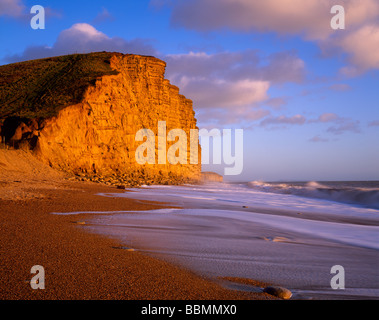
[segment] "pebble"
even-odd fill
[[[267,241],[278,242],[289,242],[289,239],[284,237],[263,237],[263,239]]]
[[[269,286],[265,288],[264,288],[263,292],[267,293],[274,296],[287,300],[291,298],[292,294],[293,293],[289,290],[283,287],[275,286]]]
[[[135,251],[135,249],[128,247],[122,246],[118,246],[120,247],[112,247],[115,249],[120,249],[125,250],[131,252]]]

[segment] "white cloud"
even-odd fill
[[[272,85],[288,82],[302,82],[305,76],[305,63],[292,52],[279,52],[262,58],[255,50],[246,50],[239,52],[221,52],[213,54],[208,54],[204,52],[192,52],[185,54],[168,55],[163,59],[167,61],[166,77],[174,84],[178,86],[183,94],[192,99],[197,110],[208,108],[212,108],[215,121],[226,123],[233,123],[237,114],[240,119],[253,121],[261,119],[270,113],[266,110],[260,109],[262,103],[269,107],[278,108],[278,103],[283,104],[287,101],[281,98],[275,102],[269,96],[268,91]],[[200,120],[206,119],[205,112],[200,112]]]
[[[270,85],[268,81],[262,81],[242,80],[235,82],[220,80],[196,79],[197,78],[189,79],[185,78],[178,85],[183,93],[195,102],[196,107],[201,108],[234,108],[243,107],[261,102],[268,98],[267,92]]]
[[[208,107],[212,101],[220,101],[215,104],[225,106],[230,105],[230,107],[255,103],[268,99],[266,92],[271,84],[290,82],[300,82],[304,79],[305,69],[304,62],[291,52],[284,52],[271,55],[264,59],[260,58],[254,50],[247,50],[240,52],[224,52],[212,54],[201,52],[184,54],[168,55],[164,58],[167,62],[167,68],[166,73],[168,78],[186,92],[190,92],[191,96],[195,95],[194,100],[198,95],[202,107]],[[235,98],[235,104],[231,99],[225,98],[231,93]]]
[[[349,60],[351,64],[350,68],[345,68],[341,71],[349,75],[359,74],[360,73],[370,69],[379,69],[379,23],[375,24],[366,25],[348,34],[338,41],[338,45],[346,52],[349,54]]]
[[[184,80],[178,84],[182,93],[193,100],[195,109],[198,111],[198,119],[202,124],[212,122],[218,123],[219,125],[240,122],[251,121],[261,119],[270,112],[259,108],[259,103],[268,99],[267,92],[271,84],[266,81],[240,80],[235,82],[223,80],[187,78],[181,78]]]

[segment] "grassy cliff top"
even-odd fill
[[[110,67],[110,60],[112,56],[121,53],[97,52],[99,53],[77,54],[34,60],[16,63],[0,66],[0,120],[8,117],[35,118],[47,118],[55,115],[62,109],[67,106],[80,102],[87,87],[94,84],[97,78],[106,75],[111,75],[118,74],[118,71],[114,70]]]

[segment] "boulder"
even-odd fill
[[[277,297],[283,299],[287,300],[291,298],[292,294],[293,293],[289,290],[283,287],[277,286],[267,286],[269,287],[264,288],[263,292],[264,292]]]

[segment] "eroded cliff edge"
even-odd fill
[[[153,57],[127,54],[102,52],[87,54],[56,57],[0,66],[0,133],[2,141],[12,147],[29,149],[42,161],[54,168],[100,181],[116,180],[128,184],[153,183],[179,183],[199,180],[201,171],[200,148],[197,140],[198,161],[190,163],[189,146],[190,142],[188,137],[188,164],[147,164],[141,165],[136,162],[135,152],[141,142],[135,141],[135,135],[138,130],[146,128],[152,130],[157,138],[158,132],[158,121],[166,121],[167,133],[172,129],[182,129],[190,138],[190,129],[197,129],[195,115],[191,101],[179,93],[179,89],[164,78],[166,62]],[[155,153],[158,154],[158,145],[156,140]],[[175,142],[167,142],[167,149]]]

